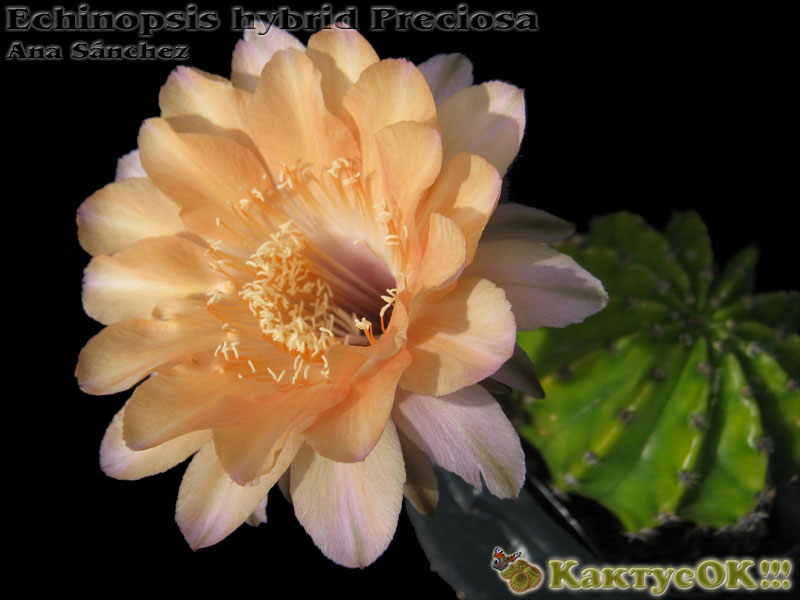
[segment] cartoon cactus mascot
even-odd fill
[[[508,566],[501,574],[501,577],[507,580],[510,588],[515,592],[521,593],[534,588],[538,586],[542,579],[542,574],[539,568],[521,559]]]
[[[716,272],[706,226],[694,212],[676,214],[663,234],[628,212],[597,218],[587,236],[568,240],[559,248],[603,281],[611,300],[607,308],[579,325],[519,334],[519,342],[535,362],[547,396],[543,400],[526,399],[523,435],[540,450],[557,488],[592,498],[613,512],[628,532],[640,532],[678,518],[717,528],[736,525],[757,507],[760,492],[800,472],[800,292],[752,293],[758,251],[752,246],[738,253],[722,271]]]

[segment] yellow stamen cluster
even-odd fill
[[[325,353],[333,344],[334,313],[333,294],[329,285],[304,255],[305,243],[303,236],[293,223],[287,222],[263,244],[257,250],[245,264],[256,270],[256,279],[242,286],[238,296],[244,300],[255,317],[264,336],[295,354],[293,384],[301,377],[307,380],[309,361],[326,364]],[[277,381],[283,376],[273,376]]]

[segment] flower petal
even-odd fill
[[[249,106],[247,119],[260,151],[275,175],[282,170],[283,165],[310,164],[318,168],[328,168],[339,157],[358,157],[357,146],[350,130],[327,110],[324,102],[320,85],[321,74],[305,53],[290,49],[277,53],[264,68]]]
[[[151,236],[168,235],[182,231],[184,226],[179,216],[179,207],[161,193],[150,180],[143,177],[131,177],[106,186],[85,200],[79,208],[77,214],[78,236],[81,246],[92,255],[111,254],[137,241]]]
[[[255,527],[267,522],[266,509],[268,498],[268,494],[259,503],[245,522],[247,524]]]
[[[488,222],[483,234],[483,241],[502,239],[516,239],[539,243],[550,244],[560,241],[574,232],[574,224],[541,210],[512,202],[506,202],[498,205]]]
[[[115,181],[120,181],[131,178],[146,177],[146,173],[143,168],[140,161],[138,148],[124,155],[118,159],[115,178]]]
[[[322,74],[321,85],[326,104],[331,112],[338,117],[341,113],[343,98],[348,88],[356,82],[366,67],[379,61],[379,57],[371,45],[356,29],[334,26],[315,33],[309,38],[307,54]]]
[[[473,70],[471,62],[463,54],[453,53],[451,54],[438,54],[418,65],[419,70],[423,73],[433,94],[437,106],[455,93],[473,84]]]
[[[274,471],[250,485],[239,485],[230,478],[217,459],[213,443],[209,443],[201,449],[189,465],[183,478],[179,491],[176,509],[176,519],[181,531],[192,549],[210,546],[222,540],[244,522],[258,507],[272,486],[288,467],[295,454],[297,444],[293,444],[294,448],[288,444],[276,463]]]
[[[423,224],[428,215],[436,212],[440,213],[456,222],[462,230],[467,241],[468,248],[467,263],[471,262],[485,226],[496,206],[501,191],[502,179],[492,164],[476,154],[458,153],[447,162],[425,201],[418,217],[418,224]]]
[[[276,53],[289,48],[302,51],[306,48],[295,36],[275,26],[268,27],[260,20],[255,23],[255,28],[245,30],[242,40],[237,42],[233,55],[231,80],[234,86],[251,92],[255,91],[259,78],[264,66]]]
[[[514,316],[502,290],[487,280],[462,276],[453,291],[435,302],[422,302],[411,317],[408,333],[408,348],[412,354],[412,362],[401,378],[401,388],[419,394],[439,396],[473,384],[493,374],[513,353],[516,330]]]
[[[362,168],[362,176],[368,179],[376,172],[381,163],[376,144],[375,135],[383,128],[401,121],[414,121],[425,125],[436,126],[436,108],[433,97],[423,76],[415,66],[407,60],[387,59],[374,64],[365,69],[356,83],[347,90],[343,100],[344,110],[358,132],[361,149]]]
[[[279,392],[274,384],[255,381],[257,387],[240,385],[218,402],[213,419],[213,437],[220,462],[233,480],[244,485],[271,470],[290,436],[305,420],[342,398],[342,390],[318,385],[310,388]]]
[[[364,461],[356,463],[339,463],[320,456],[309,446],[303,447],[292,464],[290,481],[292,498],[297,518],[326,557],[341,565],[362,568],[373,562],[386,548],[394,535],[402,502],[405,473],[400,445],[394,425],[389,421],[379,442]]]
[[[398,428],[439,465],[457,474],[478,489],[482,489],[481,474],[490,493],[500,498],[516,497],[524,481],[525,469],[524,455],[516,432],[493,397],[480,386],[472,386],[448,395],[436,398],[403,393],[399,394],[393,415]]]
[[[414,295],[414,300],[418,301],[424,297],[424,292],[435,291],[442,289],[454,282],[461,273],[466,263],[467,255],[467,243],[463,233],[459,226],[452,220],[439,214],[432,214],[429,221],[427,240],[419,266],[409,273],[409,289]]]
[[[404,496],[414,507],[417,511],[428,516],[433,516],[438,502],[438,483],[429,457],[422,451],[398,428],[397,432],[401,443],[406,472],[406,481],[404,485]]]
[[[113,418],[102,440],[100,450],[100,465],[104,473],[110,477],[122,480],[136,480],[166,471],[186,459],[210,440],[211,436],[210,431],[197,431],[176,438],[157,447],[141,451],[130,450],[123,438],[123,418],[126,408],[122,408]]]
[[[226,136],[248,147],[253,147],[252,142],[245,132],[244,117],[245,106],[250,94],[233,86],[227,79],[186,66],[178,66],[173,70],[159,94],[159,105],[162,117],[168,120],[174,130],[185,133],[203,133]]]
[[[462,89],[438,106],[439,123],[443,138],[445,161],[459,152],[465,151],[480,155],[493,164],[503,176],[518,152],[525,126],[525,103],[522,90],[506,83],[494,81]]]
[[[521,240],[495,240],[481,243],[473,263],[465,272],[469,276],[490,277],[492,281],[505,290],[507,298],[511,302],[519,331],[530,331],[542,326],[560,327],[579,322],[602,309],[608,303],[608,297],[601,282],[578,265],[573,259],[546,246]]]
[[[435,181],[441,169],[442,146],[440,134],[435,128],[409,121],[403,121],[386,127],[379,131],[376,136],[376,144],[380,159],[386,196],[392,206],[396,207],[401,215],[400,222],[412,225],[418,204],[424,193]]]
[[[370,360],[352,378],[352,389],[347,398],[325,411],[319,414],[315,422],[304,434],[307,442],[319,454],[331,460],[339,462],[358,462],[363,460],[373,449],[381,436],[392,409],[398,382],[402,373],[411,361],[411,354],[403,350],[387,360]]]
[[[91,317],[105,324],[129,318],[150,316],[155,305],[165,299],[206,293],[222,287],[227,279],[208,266],[207,246],[183,236],[162,236],[141,240],[111,256],[96,256],[85,269],[83,287],[83,304],[85,312]]]
[[[254,189],[264,197],[272,193],[271,183],[266,181],[266,172],[260,161],[249,149],[232,140],[212,135],[176,133],[164,119],[149,119],[143,125],[138,136],[142,164],[157,187],[181,207],[181,218],[190,230],[214,240],[222,240],[234,247],[242,246],[244,240],[257,247],[261,242],[252,238],[252,231],[233,210],[233,206],[239,207],[241,198],[247,199]]]
[[[168,320],[157,320],[142,318],[125,320],[109,325],[88,341],[80,353],[75,373],[82,391],[90,394],[103,395],[115,393],[126,389],[160,366],[195,352],[215,347],[223,335],[215,318],[209,316],[203,307],[199,307],[198,313],[194,315],[181,315]]]
[[[124,437],[129,447],[135,450],[141,450],[153,447],[192,431],[210,428],[213,411],[219,399],[239,381],[232,375],[226,376],[214,369],[187,366],[179,366],[172,372],[156,374],[137,387],[126,406],[124,425]]]
[[[513,389],[519,390],[535,398],[545,398],[545,393],[537,377],[534,365],[528,355],[519,345],[515,346],[513,356],[494,373],[491,378]]]

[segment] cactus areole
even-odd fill
[[[587,236],[566,241],[560,249],[602,280],[611,298],[608,308],[579,325],[519,334],[519,342],[535,362],[548,397],[537,400],[526,398],[524,436],[541,451],[557,488],[594,499],[613,512],[629,532],[647,530],[676,518],[718,528],[736,525],[756,508],[760,493],[800,471],[800,295],[797,291],[752,294],[757,251],[753,246],[739,252],[720,273],[715,270],[709,236],[699,216],[690,212],[675,215],[663,234],[628,212],[597,218]]]

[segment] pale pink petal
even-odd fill
[[[453,53],[451,54],[438,54],[418,65],[419,70],[423,73],[433,94],[437,106],[455,93],[473,84],[473,70],[471,62],[463,54]]]
[[[524,481],[525,469],[524,456],[517,433],[494,398],[480,386],[472,386],[451,394],[436,398],[404,393],[399,393],[393,416],[397,427],[440,466],[457,474],[478,489],[482,489],[481,476],[490,492],[500,498],[516,497]]]
[[[482,238],[485,241],[501,239],[517,239],[540,243],[551,244],[559,241],[575,232],[573,224],[541,210],[512,202],[498,204],[485,229]]]
[[[429,457],[414,444],[399,428],[397,432],[401,443],[406,472],[406,481],[404,487],[404,496],[414,507],[418,512],[433,517],[438,501],[438,483]]]
[[[495,240],[481,243],[472,265],[465,271],[465,276],[487,277],[504,290],[516,316],[518,331],[530,331],[542,326],[560,327],[579,322],[602,309],[608,303],[608,297],[601,282],[581,267],[571,258],[549,247],[531,242],[516,240]]]
[[[291,48],[301,51],[305,49],[304,45],[291,34],[274,26],[267,28],[265,24],[259,20],[255,24],[255,28],[245,30],[242,40],[237,42],[233,55],[231,80],[234,86],[251,92],[255,90],[262,70],[265,64],[279,51]]]
[[[522,90],[506,83],[494,81],[479,85],[467,87],[456,93],[438,106],[438,116],[443,141],[445,162],[459,152],[465,151],[479,155],[491,162],[503,176],[517,154],[525,127],[525,104]]]
[[[287,452],[273,472],[248,485],[239,485],[230,478],[219,462],[212,442],[203,447],[194,458],[187,469],[180,486],[176,509],[176,519],[182,533],[192,549],[196,549],[212,545],[220,541],[246,521],[264,499],[270,489],[288,466],[294,456],[292,452]]]
[[[493,374],[513,354],[516,332],[514,316],[502,290],[488,280],[470,278],[462,275],[453,291],[437,301],[421,303],[411,316],[408,333],[408,348],[412,354],[412,363],[403,374],[400,387],[414,393],[437,396],[447,394],[477,382]]]
[[[196,295],[203,296],[225,286],[226,277],[208,267],[207,244],[179,235],[143,239],[110,256],[97,256],[89,264],[84,272],[83,289],[83,305],[86,314],[104,324],[130,318],[150,316],[156,304],[164,299]]]
[[[355,463],[338,463],[320,456],[309,446],[303,446],[291,467],[291,493],[297,518],[325,556],[340,565],[363,568],[376,560],[384,551],[393,537],[402,503],[405,474],[401,448],[394,425],[389,421],[379,442],[363,462]]]
[[[546,395],[539,381],[533,364],[529,356],[518,344],[515,348],[513,356],[494,373],[491,378],[514,389],[522,391],[527,394],[536,398],[542,398]]]
[[[268,494],[259,503],[251,514],[245,521],[248,525],[254,526],[254,527],[267,522],[266,509],[268,498]]]
[[[166,471],[189,457],[211,439],[211,433],[207,431],[198,431],[183,435],[151,449],[139,451],[130,450],[123,439],[123,408],[115,415],[102,440],[100,450],[100,466],[104,473],[113,478],[123,480],[135,480]]]
[[[179,216],[179,207],[158,190],[151,180],[144,177],[131,177],[108,185],[96,192],[82,203],[77,212],[78,236],[81,246],[93,256],[114,253],[141,239],[154,236],[169,235],[183,231],[185,228]]]
[[[112,394],[127,389],[160,366],[175,361],[195,352],[213,350],[221,340],[224,333],[219,327],[218,322],[205,311],[204,301],[195,314],[177,316],[168,320],[159,320],[140,318],[117,322],[106,327],[87,342],[80,354],[75,373],[82,391],[96,395]]]
[[[117,163],[115,181],[121,181],[130,178],[146,177],[146,173],[143,168],[140,161],[138,148],[124,155],[118,159]]]

